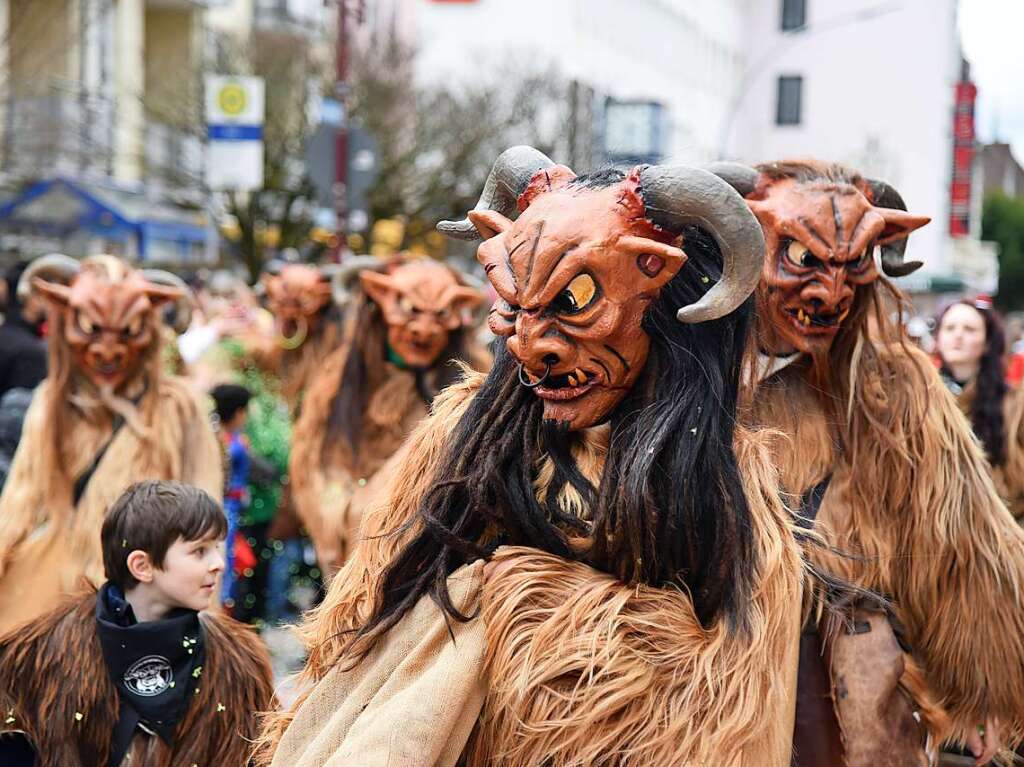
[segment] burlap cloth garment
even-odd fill
[[[378,642],[372,651],[351,670],[339,664],[322,680],[297,712],[273,756],[272,767],[339,767],[344,764],[365,767],[455,767],[480,714],[486,691],[484,681],[485,641],[483,620],[478,618],[464,623],[452,620],[447,626],[441,610],[426,596],[387,634],[387,642]],[[448,580],[453,603],[464,615],[475,609],[483,582],[482,560],[457,570]]]

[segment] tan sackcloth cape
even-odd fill
[[[735,634],[720,622],[706,631],[697,622],[688,595],[676,589],[626,585],[587,566],[532,549],[504,547],[494,556],[500,571],[482,590],[479,615],[467,624],[451,623],[456,639],[451,663],[443,656],[444,618],[426,597],[353,668],[342,654],[350,630],[364,623],[373,610],[383,569],[403,542],[418,529],[418,521],[398,535],[392,532],[414,516],[451,432],[483,378],[472,374],[437,398],[433,415],[418,427],[398,455],[386,494],[364,514],[361,541],[303,632],[312,652],[302,678],[316,686],[288,712],[269,717],[257,763],[308,767],[343,764],[455,764],[458,746],[467,765],[721,765],[725,767],[782,767],[789,764],[795,699],[796,663],[804,572],[799,548],[791,534],[789,513],[779,500],[774,472],[758,437],[740,429],[736,449],[752,514],[759,567],[752,596],[750,636]],[[601,473],[607,430],[581,439],[574,452],[581,468],[591,479]],[[406,761],[403,729],[421,719],[440,721],[434,732],[415,733],[422,760]],[[477,704],[480,634],[484,636],[482,708],[467,742],[464,732]],[[376,697],[351,699],[332,690],[375,690],[368,680],[383,680]],[[387,714],[364,724],[356,714],[364,704]],[[459,594],[459,580],[473,567],[451,576],[452,589]],[[420,647],[435,664],[418,665]],[[448,702],[439,716],[437,700]]]
[[[868,681],[856,663],[865,656],[851,645],[838,653],[849,665],[832,665],[833,687],[849,767],[924,763],[923,734],[891,720],[897,710],[908,715],[898,696],[910,696],[936,744],[947,737],[960,738],[991,715],[1000,718],[1003,736],[1013,743],[1024,734],[1024,535],[1000,499],[972,430],[928,358],[916,349],[899,347],[866,353],[851,367],[855,387],[864,395],[861,404],[841,403],[843,423],[830,420],[810,380],[810,362],[806,357],[773,374],[757,388],[748,422],[757,427],[771,427],[784,436],[772,448],[786,490],[799,497],[829,474],[833,475],[814,528],[847,557],[821,546],[810,546],[807,553],[820,568],[888,597],[913,654],[896,652],[893,640],[875,636],[888,622],[876,622],[869,633],[844,632],[839,639],[848,645],[863,643],[863,652],[873,654],[873,674]],[[869,416],[881,420],[890,439],[879,439],[865,427]]]
[[[118,694],[103,659],[95,621],[96,591],[91,589],[68,598],[34,623],[0,637],[0,732],[24,732],[35,747],[43,767],[106,767],[109,760],[115,726],[118,720]],[[223,615],[203,611],[199,616],[203,632],[205,657],[191,699],[169,747],[158,737],[137,734],[120,767],[245,767],[258,726],[256,712],[274,706],[273,677],[267,650],[254,630]]]
[[[222,457],[204,408],[183,380],[165,377],[142,397],[138,409],[155,442],[142,441],[127,424],[121,427],[103,456],[77,506],[73,509],[70,486],[61,491],[43,468],[43,440],[49,415],[50,379],[45,380],[37,390],[26,416],[22,436],[0,499],[0,632],[54,608],[61,595],[77,589],[84,575],[96,586],[104,581],[99,532],[106,509],[131,483],[146,479],[175,479],[200,487],[219,500],[222,492]],[[86,420],[68,404],[69,411],[66,432],[60,435],[62,464],[69,478],[77,477],[89,467],[111,434],[110,422],[96,424]]]
[[[1002,465],[991,467],[993,481],[1015,519],[1020,523],[1024,523],[1024,390],[1012,388],[1007,393],[1003,402],[1005,443],[1005,460]],[[964,415],[970,421],[970,411],[976,392],[973,383],[965,387],[961,394],[957,396],[957,403]]]

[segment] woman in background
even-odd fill
[[[1018,522],[1024,514],[1024,402],[1018,390],[1007,384],[1005,354],[1006,340],[1001,319],[987,297],[974,300],[960,300],[948,306],[939,317],[936,330],[936,352],[943,380],[956,397],[961,409],[971,422],[975,434],[983,446],[992,468],[993,479]]]

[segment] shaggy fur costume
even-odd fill
[[[1024,534],[1002,504],[970,426],[927,358],[917,349],[880,347],[860,339],[845,373],[836,370],[837,390],[848,389],[847,399],[824,397],[809,358],[803,358],[766,379],[754,394],[750,422],[775,428],[786,436],[775,443],[774,455],[786,489],[800,495],[831,473],[832,481],[820,507],[816,527],[836,549],[810,547],[809,554],[818,566],[889,597],[913,654],[905,656],[895,676],[911,694],[936,740],[959,738],[990,716],[999,717],[1004,735],[1011,743],[1024,736],[1024,613],[1020,608],[1024,573]],[[885,750],[888,734],[855,732],[850,721],[840,722],[847,745],[866,735]],[[882,764],[875,755],[853,762],[847,747],[848,764]]]
[[[309,385],[293,435],[290,462],[290,483],[295,510],[312,537],[322,567],[329,576],[347,560],[357,540],[362,512],[381,484],[373,478],[428,412],[426,397],[452,375],[452,358],[444,352],[433,369],[420,374],[379,359],[386,331],[377,308],[364,298],[356,302],[344,341],[327,359]],[[366,388],[367,401],[354,447],[340,429],[336,405],[347,368],[355,354],[364,359],[364,371],[357,384]],[[470,358],[475,368],[485,370],[491,362],[485,352],[473,348]]]
[[[72,504],[74,479],[87,470],[111,435],[112,415],[102,404],[85,405],[88,383],[51,366],[51,376],[37,389],[25,421],[22,438],[0,500],[0,631],[41,614],[54,607],[60,595],[77,588],[83,575],[98,585],[103,579],[99,533],[105,511],[130,483],[144,479],[173,479],[196,485],[218,499],[222,492],[222,462],[219,447],[203,408],[182,380],[161,376],[158,355],[146,367],[148,384],[137,405],[126,402],[128,420],[111,441],[77,506]]]
[[[486,631],[486,695],[481,716],[464,752],[468,764],[539,765],[789,765],[803,572],[799,549],[789,529],[789,514],[777,497],[775,473],[758,438],[740,429],[735,447],[752,515],[760,570],[754,579],[749,637],[727,631],[723,621],[703,630],[685,592],[641,585],[629,586],[584,565],[531,549],[500,548],[493,561],[499,572],[484,587],[479,617]],[[483,377],[471,375],[436,398],[434,415],[419,426],[399,453],[387,493],[364,515],[361,540],[325,598],[301,630],[311,655],[301,677],[309,690],[340,664],[342,668],[358,657],[359,645],[351,646],[352,632],[372,616],[385,566],[421,524],[415,514],[452,429],[468,406]],[[580,470],[593,480],[602,472],[608,431],[598,427],[576,442],[573,453]],[[270,764],[275,747],[294,717],[303,718],[303,695],[291,710],[269,716],[258,754],[260,764]],[[539,471],[538,491],[543,493],[548,470]]]
[[[1024,391],[1014,389],[1010,389],[1003,400],[1004,424],[1006,439],[1006,457],[1002,465],[992,467],[992,476],[997,488],[1007,504],[1013,516],[1019,523],[1024,522],[1024,465]],[[957,398],[957,403],[966,417],[970,418],[971,408],[975,393],[973,384],[967,386]]]
[[[40,621],[0,637],[0,703],[5,719],[0,731],[23,731],[36,748],[41,764],[65,767],[93,767],[108,763],[118,711],[118,694],[106,669],[96,631],[96,591],[70,599]],[[273,680],[269,657],[261,641],[251,629],[224,616],[204,612],[199,614],[204,636],[205,658],[193,698],[176,729],[172,748],[155,736],[137,735],[122,765],[126,767],[176,767],[180,765],[202,765],[222,767],[245,767],[257,727],[256,713],[274,706]]]

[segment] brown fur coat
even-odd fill
[[[755,581],[751,636],[736,636],[719,623],[710,630],[701,629],[685,592],[624,584],[586,566],[531,549],[503,549],[495,556],[502,573],[484,586],[478,620],[486,634],[483,711],[463,753],[469,764],[540,765],[789,765],[803,567],[767,454],[756,435],[740,431],[736,447],[753,518],[761,571]],[[311,687],[344,662],[349,633],[372,615],[384,567],[417,526],[393,534],[400,525],[413,518],[452,429],[469,404],[482,376],[471,375],[436,399],[434,415],[420,425],[398,455],[386,494],[364,514],[361,539],[352,557],[332,583],[328,596],[301,630],[311,652],[302,678]],[[598,428],[577,444],[574,452],[582,471],[594,478],[602,471],[607,431]],[[267,765],[292,718],[304,719],[303,696],[290,711],[269,717],[258,757]]]
[[[749,419],[754,426],[770,426],[783,434],[772,450],[786,489],[799,496],[831,472],[832,481],[820,507],[816,527],[831,545],[852,556],[839,555],[819,546],[808,551],[820,567],[889,597],[912,649],[903,678],[937,738],[959,737],[992,715],[1002,720],[1003,734],[1012,741],[1024,736],[1024,615],[1020,599],[1024,582],[1024,533],[1013,521],[991,481],[980,446],[954,400],[923,352],[902,348],[861,350],[850,367],[850,402],[837,402],[829,415],[825,400],[810,383],[810,365],[804,358],[765,380],[756,390]],[[889,744],[880,736],[877,746],[883,753]],[[934,707],[946,710],[948,719]]]
[[[41,764],[64,767],[94,767],[108,763],[118,711],[118,695],[105,666],[95,626],[96,593],[92,590],[66,601],[39,621],[0,637],[0,709],[5,717],[0,731],[23,731],[36,748]],[[222,615],[200,613],[206,653],[195,695],[176,730],[173,748],[168,748],[160,738],[138,734],[122,765],[126,767],[178,767],[182,765],[204,765],[208,767],[245,767],[257,729],[256,712],[272,707],[274,700],[272,676],[268,654],[253,630]]]
[[[127,423],[117,432],[76,507],[72,507],[72,480],[88,468],[111,435],[111,418],[107,412],[89,419],[65,400],[66,390],[55,389],[53,379],[47,379],[36,392],[25,420],[22,437],[0,500],[0,631],[52,609],[61,595],[77,588],[83,575],[97,585],[103,580],[99,535],[105,511],[130,483],[144,479],[174,479],[197,485],[219,500],[222,492],[222,462],[220,450],[205,411],[193,393],[179,378],[158,378],[137,404],[140,425],[149,431],[144,439]]]

